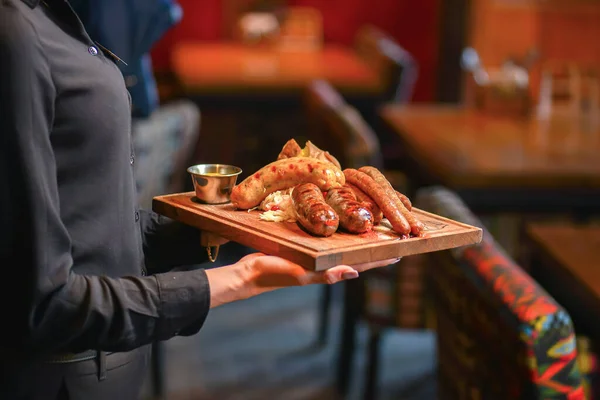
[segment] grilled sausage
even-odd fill
[[[291,193],[292,201],[297,217],[298,222],[310,233],[315,235],[328,237],[337,231],[339,224],[339,217],[330,205],[326,203],[320,188],[314,184],[310,183],[306,183],[295,186]]]
[[[373,225],[373,216],[367,207],[363,204],[357,201],[356,196],[350,187],[345,186],[343,187],[330,189],[327,193],[325,200],[333,209],[337,214],[339,218],[339,225],[345,230],[351,233],[363,233],[372,229]]]
[[[402,235],[408,235],[411,231],[411,227],[393,200],[395,199],[400,202],[396,195],[391,196],[378,184],[369,175],[355,169],[344,169],[344,173],[347,181],[362,190],[373,199],[382,211],[384,216],[387,218],[396,232]]]
[[[349,186],[354,192],[356,196],[358,201],[366,204],[372,213],[374,217],[374,222],[375,224],[379,223],[382,218],[382,214],[381,211],[374,201],[364,192],[354,185],[347,183],[343,186]],[[413,210],[412,209],[412,204],[409,198],[405,195],[397,191],[396,192],[398,197],[409,211]]]
[[[424,231],[424,224],[416,218],[407,208],[402,200],[398,195],[398,193],[392,186],[382,173],[375,167],[366,166],[358,169],[359,172],[363,172],[368,175],[381,187],[396,206],[403,216],[408,222],[411,228],[411,233],[418,236]],[[412,204],[410,206],[412,209]]]
[[[402,193],[398,192],[400,191],[395,190],[397,196],[406,208],[408,211],[412,211],[412,203],[408,197]]]
[[[356,196],[357,201],[358,201],[368,208],[371,213],[373,217],[373,224],[376,225],[382,220],[383,214],[380,209],[377,205],[375,201],[369,197],[366,193],[354,185],[347,182],[344,186],[350,188]]]
[[[345,182],[345,178],[341,170],[328,162],[305,157],[293,157],[275,161],[265,166],[233,188],[231,195],[232,204],[239,209],[249,209],[258,205],[269,194],[279,190],[290,188],[302,183],[313,183],[323,190],[328,190],[334,187],[341,187]]]

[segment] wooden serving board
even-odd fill
[[[385,225],[380,225],[374,231],[360,235],[338,232],[327,238],[313,236],[301,229],[297,223],[260,221],[258,211],[235,210],[231,204],[221,205],[209,205],[197,203],[193,192],[156,196],[153,201],[153,208],[155,212],[181,222],[218,235],[267,254],[280,256],[312,270],[324,270],[340,264],[357,264],[449,249],[477,243],[482,240],[482,232],[480,228],[461,223],[414,208],[413,213],[426,225],[425,237],[403,239]]]

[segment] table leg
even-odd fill
[[[365,377],[365,389],[363,395],[363,400],[373,400],[377,398],[377,390],[380,355],[380,350],[382,333],[380,328],[375,326],[370,326],[369,329],[368,352],[366,372]]]
[[[322,290],[322,297],[320,307],[318,343],[319,346],[324,346],[327,342],[329,330],[329,319],[331,303],[332,293],[332,287],[328,285],[325,285]]]
[[[351,380],[356,337],[356,326],[359,318],[362,305],[363,293],[363,283],[361,278],[352,280],[344,281],[344,293],[343,302],[341,336],[339,346],[337,373],[337,386],[338,392],[342,398],[346,398]]]
[[[152,346],[151,363],[152,384],[153,394],[155,399],[163,399],[165,396],[165,369],[164,350],[162,342],[153,342]]]

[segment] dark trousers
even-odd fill
[[[44,363],[28,367],[17,372],[8,370],[3,371],[0,387],[0,399],[5,400],[138,400],[145,377],[150,356],[150,346],[146,346],[139,349],[125,353],[114,353],[106,355],[105,364],[106,368],[104,377],[100,380],[99,363],[97,359],[65,364],[52,364]]]

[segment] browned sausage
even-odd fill
[[[292,157],[275,161],[265,166],[233,188],[231,194],[231,203],[239,209],[249,209],[258,205],[268,195],[276,191],[290,188],[302,183],[313,183],[323,190],[328,190],[333,187],[340,187],[346,182],[341,170],[329,162],[306,157]]]
[[[345,169],[344,172],[347,182],[356,186],[363,191],[373,199],[382,211],[384,216],[387,218],[396,232],[402,235],[408,235],[411,231],[411,226],[398,208],[394,199],[401,204],[395,193],[392,197],[368,175],[355,169]]]
[[[375,167],[366,166],[358,169],[368,175],[383,189],[405,218],[409,222],[411,229],[411,233],[414,235],[421,235],[424,229],[424,224],[420,221],[409,211],[400,197],[398,197],[398,193],[383,174]]]
[[[308,232],[318,236],[330,236],[337,231],[339,224],[339,217],[330,205],[326,203],[320,188],[314,184],[310,183],[296,185],[292,191],[292,200],[299,224],[307,230]]]
[[[361,203],[366,207],[367,207],[373,216],[373,224],[375,225],[379,223],[383,218],[383,214],[380,209],[377,205],[375,201],[369,197],[366,193],[354,185],[347,182],[344,186],[350,188],[356,196],[357,200]]]
[[[339,217],[339,223],[342,228],[351,233],[363,233],[371,230],[373,226],[373,216],[367,207],[363,204],[357,201],[356,196],[350,187],[332,188],[327,192],[326,201],[333,209]]]
[[[400,191],[395,191],[397,196],[406,208],[408,211],[412,211],[412,203],[408,197],[402,193],[398,192]]]

